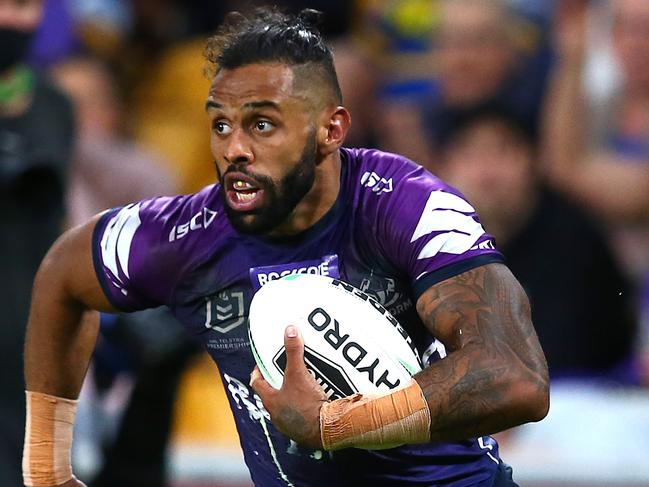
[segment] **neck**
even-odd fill
[[[338,196],[340,189],[341,160],[340,151],[338,150],[328,156],[317,165],[314,183],[311,189],[294,209],[290,217],[282,224],[271,231],[269,236],[282,236],[293,235],[303,232],[318,222],[333,206]]]

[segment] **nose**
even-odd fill
[[[239,129],[235,129],[227,139],[227,145],[225,150],[224,157],[228,163],[232,164],[249,163],[253,162],[254,156],[252,149],[251,142],[244,130]]]

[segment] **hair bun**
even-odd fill
[[[307,8],[302,10],[298,15],[299,21],[305,26],[311,28],[316,28],[320,26],[323,22],[324,16],[322,12],[314,9]]]

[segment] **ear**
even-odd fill
[[[337,106],[333,110],[328,112],[327,117],[320,126],[317,137],[318,141],[318,151],[321,156],[325,157],[339,149],[343,144],[351,124],[351,116],[349,112],[345,107]]]

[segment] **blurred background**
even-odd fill
[[[3,274],[0,308],[0,486],[18,486],[23,422],[22,345],[32,279],[43,254],[59,233],[101,210],[154,195],[192,192],[214,181],[204,103],[209,82],[203,75],[205,40],[229,10],[245,11],[263,3],[278,4],[293,12],[308,6],[325,12],[324,32],[333,46],[344,98],[354,120],[347,145],[379,148],[404,154],[460,189],[474,205],[530,297],[535,325],[548,359],[553,385],[548,419],[498,435],[504,460],[513,465],[516,480],[524,487],[649,486],[649,150],[649,0],[321,0],[288,1],[132,0],[0,0],[0,268]],[[163,308],[129,315],[102,316],[100,340],[80,400],[74,450],[75,472],[91,486],[152,487],[251,486],[217,368]]]

